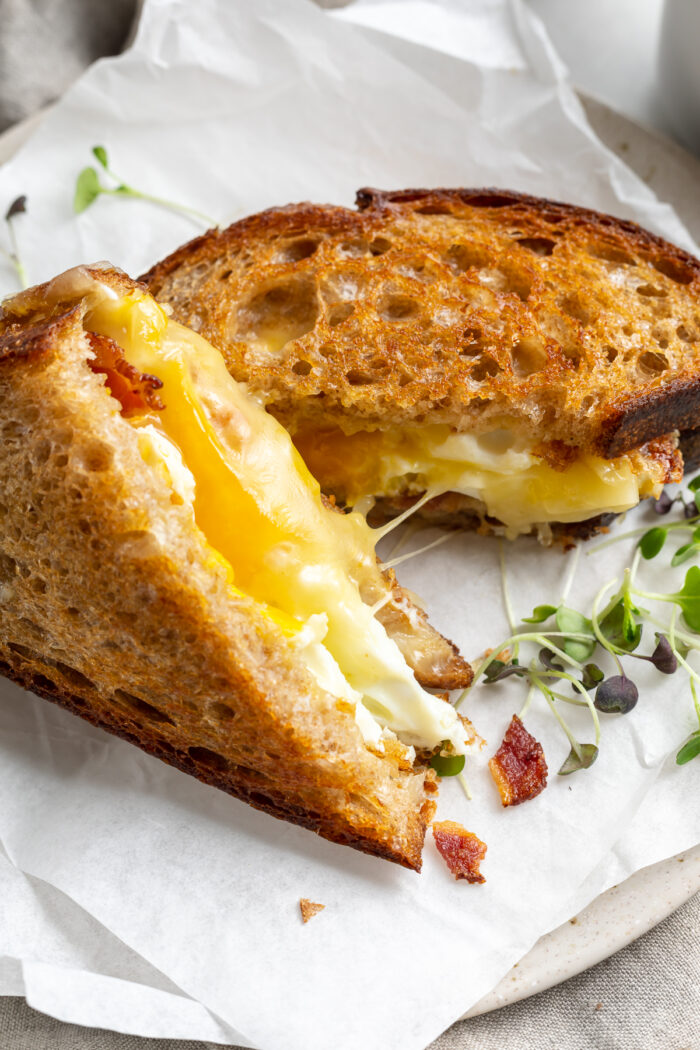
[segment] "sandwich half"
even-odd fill
[[[434,808],[436,780],[427,762],[431,752],[467,753],[474,733],[445,698],[428,691],[468,685],[472,670],[375,559],[375,535],[359,514],[342,514],[324,497],[280,424],[244,394],[206,340],[173,321],[144,289],[113,268],[79,267],[5,302],[0,313],[0,497],[4,526],[0,543],[0,670],[6,676],[173,765],[267,812],[313,830],[328,838],[419,870],[424,831]]]
[[[201,332],[221,350],[231,373],[285,425],[323,489],[343,503],[390,516],[421,500],[422,516],[513,536],[534,531],[546,542],[556,535],[586,535],[683,475],[677,432],[695,429],[700,407],[700,264],[692,256],[631,223],[577,207],[506,191],[488,190],[359,191],[356,209],[304,204],[269,210],[194,240],[157,265],[143,278],[156,297],[172,306],[175,317]]]

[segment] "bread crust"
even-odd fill
[[[167,482],[142,461],[136,434],[98,376],[86,364],[91,351],[82,323],[84,301],[61,302],[47,313],[46,286],[4,304],[0,325],[0,508],[4,518],[0,552],[0,671],[12,680],[186,772],[273,815],[311,829],[325,837],[419,871],[425,828],[434,808],[435,778],[431,770],[406,768],[396,756],[381,756],[367,750],[348,707],[319,687],[280,630],[253,600],[233,593],[186,507],[172,504]],[[122,291],[136,287],[120,273],[99,271],[99,279]]]
[[[494,188],[460,189],[359,190],[357,210],[304,203],[266,211],[194,240],[151,269],[143,278],[156,296],[172,304],[176,318],[197,328],[221,349],[234,376],[248,384],[292,432],[303,426],[336,425],[347,431],[434,422],[484,432],[504,420],[536,442],[553,440],[606,457],[618,456],[679,427],[691,427],[700,407],[700,263],[690,254],[630,222],[573,205]],[[266,350],[266,311],[282,319],[281,344]]]

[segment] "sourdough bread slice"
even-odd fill
[[[617,456],[677,429],[695,428],[700,407],[700,263],[689,254],[631,223],[578,207],[502,190],[413,190],[390,192],[364,189],[358,192],[358,210],[308,204],[272,209],[195,239],[152,268],[143,278],[157,298],[172,305],[176,318],[201,332],[221,350],[235,379],[246,382],[293,433],[307,427],[340,427],[345,433],[432,423],[481,433],[507,422],[537,445],[555,442],[606,457]]]
[[[73,293],[47,301],[45,285],[4,303],[0,320],[0,506],[4,519],[0,555],[0,671],[19,684],[131,742],[152,755],[271,814],[313,830],[327,838],[419,870],[425,828],[434,808],[435,779],[432,770],[411,766],[402,747],[379,754],[367,748],[348,705],[321,687],[280,628],[253,599],[235,591],[185,506],[177,502],[162,475],[144,462],[137,435],[99,375],[88,364],[94,353],[84,326],[85,299]],[[91,271],[120,295],[135,289],[134,283],[115,271]]]

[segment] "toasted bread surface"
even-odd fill
[[[48,310],[41,287],[5,303],[0,320],[0,503],[4,519],[0,553],[0,671],[11,679],[133,743],[155,756],[272,814],[311,829],[328,838],[419,870],[425,828],[434,808],[435,780],[431,770],[409,769],[396,756],[375,754],[365,746],[348,706],[320,688],[282,632],[254,600],[233,592],[186,506],[173,504],[168,483],[141,458],[136,435],[100,376],[87,365],[92,352],[83,324],[84,303],[73,293]],[[121,292],[135,288],[122,274],[99,270],[99,278]]]
[[[338,426],[347,431],[438,423],[480,432],[506,425],[536,442],[556,442],[607,457],[617,456],[676,429],[695,427],[700,407],[700,264],[694,257],[631,223],[581,208],[505,190],[360,190],[357,210],[304,204],[266,211],[194,240],[157,265],[142,278],[157,298],[172,305],[176,318],[201,332],[221,350],[234,377],[247,383],[292,432],[304,426]]]

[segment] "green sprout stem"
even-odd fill
[[[651,526],[646,525],[641,527],[629,530],[607,540],[602,543],[590,548],[586,552],[586,557],[588,557],[618,543],[630,538],[639,537],[650,531]],[[700,519],[700,514],[692,518],[659,526],[667,531],[694,532]]]
[[[171,200],[137,190],[125,183],[121,182],[118,186],[112,189],[100,186],[100,193],[108,195],[125,196],[150,202],[166,209],[182,213],[191,217],[209,227],[214,227],[218,225],[213,218],[198,210]],[[115,179],[117,178],[110,170],[109,174]]]
[[[604,584],[596,595],[593,601],[590,619],[594,635],[601,647],[609,653],[617,664],[621,676],[624,676],[624,670],[620,661],[617,648],[604,635],[600,627],[600,623],[613,608],[619,599],[619,590],[616,595],[608,604],[602,614],[598,612],[600,604],[605,594],[618,581],[614,579]]]
[[[565,721],[557,709],[556,704],[548,687],[541,679],[538,673],[533,671],[531,675],[533,683],[538,687],[544,696],[554,716],[564,732],[569,742],[579,761],[582,761],[583,755],[580,744],[573,735]]]

